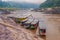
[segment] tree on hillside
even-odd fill
[[[60,0],[48,0],[46,1],[40,5],[40,8],[44,8],[55,7],[60,7]]]

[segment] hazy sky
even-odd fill
[[[47,0],[1,0],[4,1],[12,1],[19,2],[23,2],[34,3],[39,4]]]

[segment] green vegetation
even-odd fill
[[[39,6],[41,7],[39,8],[45,8],[56,7],[60,7],[60,0],[47,0]]]
[[[0,1],[0,8],[3,9],[16,9],[27,8],[38,8],[39,6],[40,5],[29,3],[24,3],[26,2],[23,3],[22,1],[22,3],[10,1],[6,2],[4,1]]]
[[[17,6],[11,3],[13,2],[9,3],[11,2],[4,2],[0,1],[0,10],[8,10],[6,9],[11,10],[15,10],[20,8],[17,7],[15,7]],[[16,4],[16,3],[15,2],[15,4]]]

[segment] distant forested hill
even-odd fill
[[[14,2],[8,1],[10,2],[6,2],[2,1],[4,2],[0,1],[0,8],[38,8],[39,6],[40,5],[29,3],[20,3]]]
[[[55,7],[60,7],[60,0],[48,0],[46,1],[40,5],[40,8],[44,8]]]

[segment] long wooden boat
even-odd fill
[[[32,15],[30,14],[23,14],[16,13],[12,14],[9,14],[8,17],[12,17],[16,18],[17,21],[21,21],[24,20],[30,16]]]

